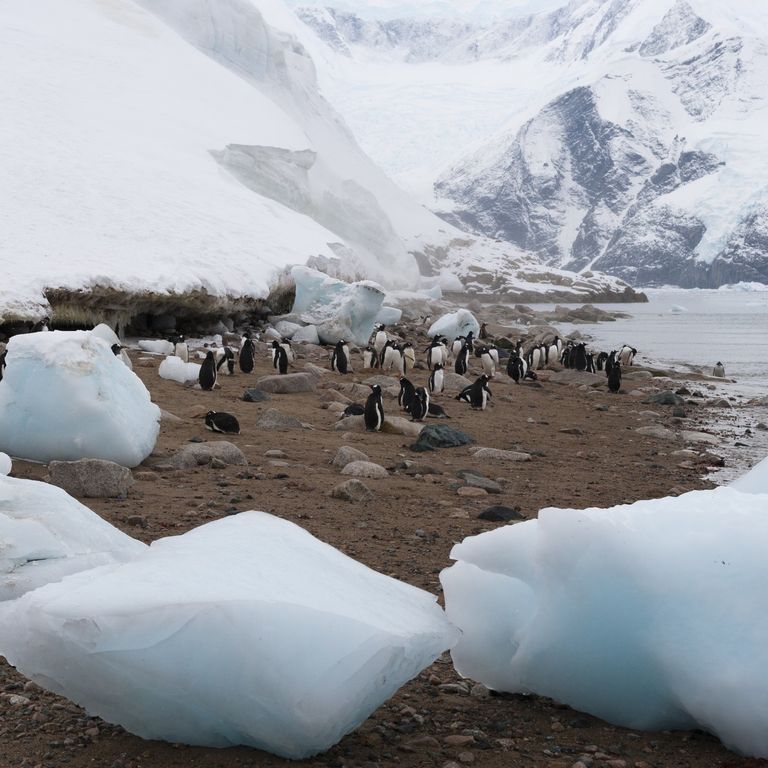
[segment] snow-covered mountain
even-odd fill
[[[605,271],[640,285],[714,286],[742,280],[768,282],[768,146],[760,139],[768,105],[768,4],[743,0],[576,0],[537,15],[505,17],[490,23],[474,15],[395,19],[308,6],[296,11],[327,49],[320,83],[373,158],[447,220],[465,230],[510,242],[550,264],[568,269]],[[403,126],[401,135],[392,130],[396,120]],[[383,135],[396,137],[384,147]]]

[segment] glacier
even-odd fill
[[[149,393],[141,380],[116,357],[106,341],[88,331],[55,331],[16,335],[7,344],[6,368],[0,386],[0,450],[17,457],[43,462],[89,458],[107,459],[131,468],[137,466],[153,451],[159,431],[160,410],[151,401]]]
[[[86,710],[147,739],[221,747],[244,744],[298,760],[329,748],[362,722],[378,706],[455,642],[459,632],[448,623],[433,595],[368,569],[294,524],[261,512],[247,512],[206,524],[180,536],[158,540],[128,563],[95,569],[43,587],[0,606],[0,652],[29,679],[82,705]]]
[[[768,757],[768,596],[762,587],[768,575],[763,549],[768,536],[767,495],[747,494],[728,487],[603,509],[543,509],[535,519],[467,538],[452,548],[451,557],[457,562],[441,574],[448,619],[463,631],[451,654],[458,672],[500,691],[542,694],[627,728],[648,730],[701,728],[717,735],[727,747],[748,755]]]
[[[130,537],[111,525],[56,486],[36,481],[6,477],[0,468],[0,602],[13,600],[46,584],[59,581],[66,576],[102,566],[125,562],[139,555],[146,549],[146,545]]]

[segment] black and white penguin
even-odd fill
[[[410,405],[415,395],[415,386],[404,376],[400,376],[400,391],[398,397],[398,403],[401,408],[406,411],[410,411]]]
[[[608,358],[608,353],[601,351],[598,355],[596,361],[596,367],[598,371],[603,371],[605,367],[605,363]]]
[[[473,331],[469,331],[466,336],[465,343],[468,347],[470,351],[470,354],[474,352],[476,342]]]
[[[491,356],[494,362],[495,369],[499,369],[499,351],[495,344],[491,344],[486,347],[488,352]]]
[[[489,336],[487,330],[487,325],[484,321],[480,326],[478,338],[481,340],[486,340]]]
[[[371,385],[372,393],[367,398],[364,411],[364,422],[367,431],[380,431],[384,422],[384,412],[382,400],[382,393],[380,385]]]
[[[222,353],[217,362],[217,371],[221,369],[226,364],[225,370],[228,375],[233,375],[235,368],[235,355],[233,351],[229,346],[225,346],[221,351]]]
[[[573,348],[572,355],[571,367],[579,371],[585,371],[587,368],[587,361],[586,346],[583,342],[578,344]]]
[[[2,381],[4,373],[4,370],[7,366],[6,359],[7,351],[3,351],[0,355],[0,381]]]
[[[280,342],[280,346],[285,350],[286,354],[289,364],[295,362],[295,354],[292,347],[290,339],[282,339]]]
[[[331,370],[336,371],[342,374],[347,374],[349,370],[349,347],[343,339],[338,341],[333,350],[331,357]]]
[[[411,402],[409,411],[412,421],[423,421],[427,416],[429,412],[429,407],[430,399],[429,394],[423,386],[416,388],[414,397]]]
[[[416,360],[415,351],[411,342],[406,342],[401,346],[401,351],[403,359],[403,373],[406,374],[414,368]]]
[[[240,426],[238,421],[234,415],[224,412],[209,411],[205,417],[205,421],[206,427],[212,431],[228,434],[240,434]]]
[[[607,376],[610,376],[610,372],[612,368],[616,363],[616,356],[617,352],[614,350],[612,350],[605,360],[605,366],[604,368]]]
[[[123,346],[118,343],[112,345],[111,348],[112,351],[115,356],[120,358],[121,362],[129,368],[129,370],[133,370],[133,366],[129,356],[127,352]],[[3,378],[0,374],[0,380]]]
[[[40,321],[34,324],[31,329],[31,332],[48,332],[49,330],[50,318],[47,316]]]
[[[428,386],[431,394],[438,394],[444,392],[444,369],[442,364],[437,364],[434,368],[429,377]]]
[[[714,367],[712,375],[719,378],[724,378],[726,374],[724,366],[719,360]]]
[[[373,343],[373,347],[377,355],[378,363],[379,368],[383,362],[383,352],[388,339],[384,324],[378,326],[378,328],[374,336]]]
[[[528,357],[528,365],[531,370],[537,370],[543,366],[544,362],[543,350],[540,345],[535,345],[530,351]]]
[[[525,374],[524,362],[514,350],[507,361],[507,373],[518,385]]]
[[[357,403],[353,403],[348,405],[343,412],[343,417],[346,417],[360,415],[364,415],[365,411],[365,407]]]
[[[468,367],[468,363],[470,352],[469,344],[465,343],[456,357],[454,369],[457,374],[464,375],[467,373]]]
[[[427,356],[426,360],[428,369],[432,371],[435,365],[444,363],[444,345],[439,337],[435,337],[425,351]]]
[[[289,362],[288,359],[288,355],[284,346],[275,340],[272,344],[273,367],[277,369],[278,373],[282,375],[287,374]]]
[[[184,336],[178,336],[174,344],[174,356],[181,358],[186,364],[189,360],[189,349]]]
[[[217,366],[215,357],[213,351],[209,350],[201,366],[198,378],[201,389],[208,391],[212,391],[217,382]]]
[[[450,417],[442,406],[430,401],[428,409],[428,416],[432,418],[450,418]]]
[[[620,389],[622,376],[621,369],[621,364],[617,361],[612,365],[608,375],[608,387],[611,392],[618,393]]]
[[[457,400],[469,403],[473,409],[485,410],[491,394],[488,384],[489,379],[487,375],[483,374],[472,384],[464,388],[460,394],[456,396]]]
[[[634,356],[637,354],[637,350],[629,345],[625,344],[622,347],[619,352],[618,357],[619,362],[625,367],[633,365]]]
[[[480,360],[485,375],[487,375],[489,379],[495,377],[496,365],[494,358],[489,349],[485,348],[481,351]]]
[[[571,357],[572,347],[568,344],[562,351],[560,355],[560,363],[566,368],[571,368]]]
[[[587,353],[586,358],[587,366],[586,370],[591,373],[595,373],[596,371],[594,355],[593,353]]]
[[[454,339],[450,349],[452,357],[455,359],[457,359],[460,352],[466,341],[466,337],[462,335]]]
[[[255,350],[255,345],[247,331],[243,338],[239,358],[239,366],[242,372],[247,374],[252,372],[254,368]]]
[[[405,371],[403,353],[402,348],[393,342],[388,341],[384,351],[384,356],[382,366],[382,371],[388,372],[393,370],[397,375],[404,375]]]
[[[380,367],[378,360],[378,355],[376,351],[373,347],[369,345],[363,351],[363,367],[368,369],[376,367]]]

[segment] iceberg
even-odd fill
[[[767,457],[754,466],[752,469],[732,482],[730,487],[745,493],[764,494],[768,494],[768,457]]]
[[[101,568],[44,587],[0,608],[0,652],[27,677],[142,737],[205,746],[251,745],[296,760],[329,748],[366,719],[372,711],[455,642],[458,636],[432,595],[369,569],[291,523],[262,512],[247,512],[201,526],[181,536],[161,539],[129,563]]]
[[[6,476],[10,474],[12,467],[12,463],[11,459],[7,454],[0,452],[0,476]]]
[[[320,342],[327,344],[334,344],[343,339],[361,345],[367,344],[382,306],[386,294],[379,284],[367,280],[353,283],[347,283],[308,267],[296,266],[291,269],[291,275],[296,287],[296,293],[291,315],[297,316],[303,323],[316,326]]]
[[[466,336],[471,331],[476,339],[480,330],[480,326],[474,315],[468,310],[464,309],[460,309],[455,312],[446,314],[442,316],[431,325],[427,333],[430,338],[437,336],[443,336],[452,341],[460,336]]]
[[[192,362],[186,363],[180,358],[172,355],[162,361],[158,369],[159,376],[164,379],[176,381],[181,384],[198,380],[201,365]]]
[[[160,354],[169,356],[174,354],[175,348],[174,344],[168,340],[158,339],[147,339],[138,341],[138,346],[141,351],[147,352],[153,354]]]
[[[605,509],[543,509],[539,518],[468,538],[454,547],[450,556],[458,562],[441,573],[448,619],[464,632],[451,654],[458,672],[501,692],[532,692],[547,696],[622,726],[646,730],[703,728],[715,734],[730,748],[749,755],[768,757],[768,591],[768,562],[763,554],[768,536],[767,497],[721,488]]]
[[[121,532],[57,487],[42,482],[6,477],[0,473],[0,601],[14,600],[28,592],[46,584],[59,581],[67,575],[106,565],[124,562],[142,553],[147,546]]]
[[[47,463],[52,460],[105,459],[130,467],[138,465],[153,451],[159,430],[160,410],[151,402],[149,393],[140,379],[113,354],[107,342],[87,331],[53,331],[12,336],[7,346],[7,367],[0,385],[0,449],[14,456]]]

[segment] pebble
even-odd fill
[[[270,449],[265,452],[264,456],[268,458],[282,459],[287,457],[287,454],[283,450],[277,449]]]
[[[143,528],[148,528],[148,522],[146,517],[139,515],[131,515],[126,519],[126,523],[131,526]]]
[[[474,744],[475,740],[473,736],[469,735],[453,734],[444,737],[443,742],[447,745],[453,747],[465,747]]]
[[[467,752],[462,752],[458,755],[458,759],[460,763],[467,764],[473,763],[475,760],[475,756],[473,752],[465,751]]]

